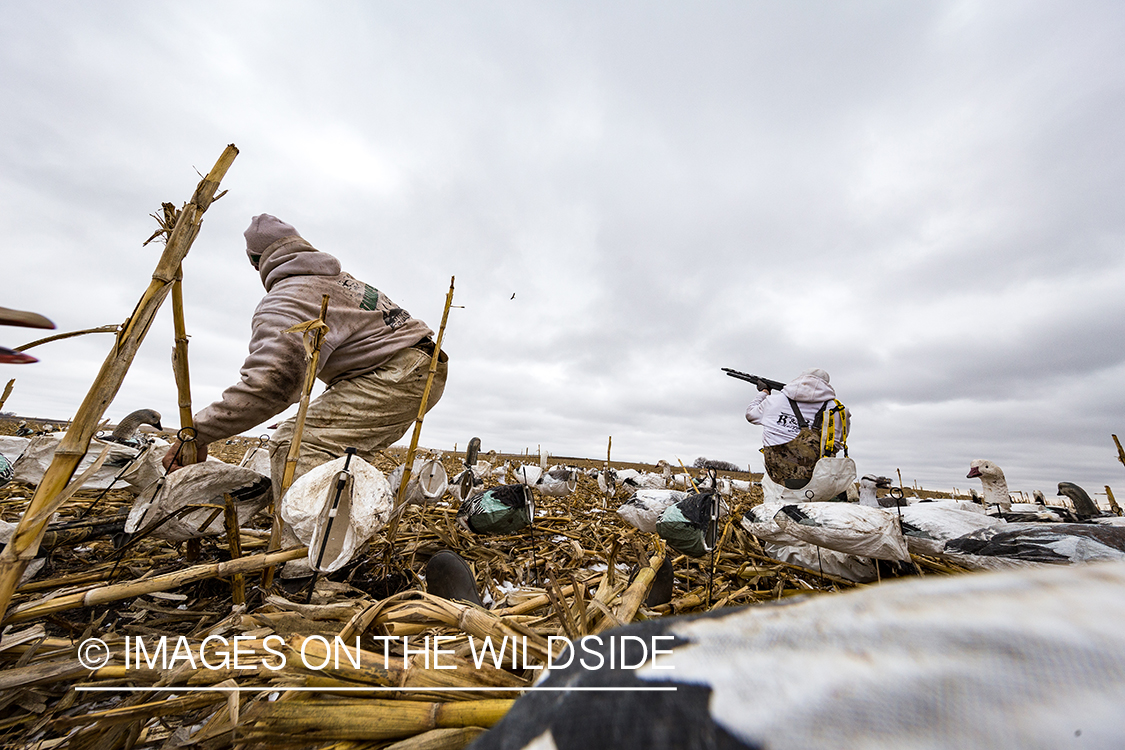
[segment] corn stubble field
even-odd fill
[[[759,488],[733,494],[714,560],[713,582],[709,560],[675,555],[658,537],[625,524],[614,511],[626,495],[607,500],[592,477],[582,475],[575,493],[563,498],[538,497],[534,527],[513,535],[488,537],[469,534],[454,523],[458,503],[447,495],[439,503],[407,509],[390,554],[386,539],[378,535],[348,567],[318,581],[314,592],[287,590],[283,581],[263,592],[258,572],[245,573],[246,605],[232,604],[233,576],[220,574],[232,555],[226,538],[212,537],[197,545],[146,539],[118,554],[110,538],[97,538],[53,548],[45,569],[14,596],[0,657],[0,741],[4,747],[133,748],[458,748],[468,744],[502,717],[519,692],[426,692],[417,688],[456,687],[526,688],[541,672],[524,666],[544,663],[549,636],[579,637],[633,621],[849,589],[858,584],[773,561],[737,523],[743,511],[762,500]],[[315,670],[290,657],[281,669],[264,668],[251,656],[248,670],[211,669],[182,660],[166,669],[124,665],[125,638],[185,637],[195,651],[208,636],[242,637],[251,648],[274,635],[284,641],[285,654],[320,654],[336,635],[351,646],[358,635],[363,651],[359,668],[346,660]],[[429,557],[441,549],[452,549],[471,563],[488,610],[427,595],[421,574]],[[377,637],[443,635],[458,669],[438,669],[391,652],[389,662]],[[528,654],[515,665],[475,667],[469,638],[520,638]],[[672,602],[652,609],[642,606],[654,573],[666,555],[673,558],[676,579]],[[0,519],[17,523],[35,488],[11,483],[0,490]],[[270,520],[262,513],[240,533],[241,557],[251,559],[266,549]],[[115,656],[107,665],[92,671],[79,664],[75,646],[92,635],[105,641]],[[105,519],[126,513],[134,500],[131,492],[112,490],[98,503],[97,517]],[[212,448],[212,455],[234,464],[258,441],[240,437]],[[192,691],[106,692],[83,688],[191,688],[254,687],[252,692]],[[62,508],[59,521],[75,518],[100,492],[82,491]],[[933,559],[915,558],[922,575],[963,572]],[[405,451],[391,448],[375,466],[387,473],[404,460]],[[450,478],[461,471],[464,454],[445,453],[442,460]],[[197,569],[210,574],[175,586],[160,582]],[[572,466],[602,468],[604,460],[556,459]],[[409,691],[338,692],[361,687],[415,688]],[[221,643],[213,639],[205,650],[221,663]],[[493,461],[525,462],[525,456],[491,456]],[[0,434],[12,434],[14,422],[0,424]],[[655,468],[614,462],[613,467]]]

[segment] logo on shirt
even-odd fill
[[[777,424],[783,428],[790,429],[799,428],[799,423],[794,415],[783,413],[778,415]]]
[[[375,288],[365,284],[363,291],[363,296],[360,305],[360,309],[370,311],[376,311],[380,297],[380,292]]]
[[[409,314],[405,310],[396,307],[384,311],[383,316],[384,324],[392,330],[396,330],[409,322],[410,318]]]

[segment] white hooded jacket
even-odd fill
[[[836,399],[835,390],[829,385],[827,372],[817,369],[806,371],[786,385],[781,391],[768,393],[762,390],[746,409],[746,420],[763,427],[763,446],[781,445],[794,439],[801,429],[789,399],[796,401],[803,417],[810,426],[824,402]],[[850,428],[851,414],[845,408],[846,423]]]

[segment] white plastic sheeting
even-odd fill
[[[138,495],[126,520],[125,532],[134,533],[189,506],[208,506],[189,510],[166,521],[151,533],[154,537],[176,541],[225,533],[225,513],[215,511],[224,507],[224,495],[231,494],[240,527],[269,502],[272,496],[270,479],[250,470],[217,461],[210,460],[186,466],[171,473]]]
[[[83,484],[83,489],[107,489],[125,466],[139,453],[138,449],[112,442],[103,443],[93,440],[74,473],[75,478],[93,464],[105,446],[109,446],[109,454],[99,470]],[[38,485],[52,461],[55,452],[65,433],[53,433],[32,438],[19,459],[13,462],[14,480],[31,485]],[[125,484],[121,481],[117,487],[124,488]],[[153,452],[156,448],[150,448],[148,452]]]
[[[651,533],[656,533],[656,523],[667,508],[686,497],[688,493],[676,490],[664,489],[666,490],[639,490],[627,501],[617,508],[617,514],[626,522],[644,532]]]
[[[7,458],[10,463],[14,464],[19,457],[23,454],[30,442],[30,438],[14,436],[0,436],[0,454]]]
[[[812,476],[806,487],[799,489],[789,489],[772,481],[768,474],[764,474],[761,483],[765,503],[795,503],[827,501],[846,491],[856,480],[856,468],[853,460],[846,456],[820,458],[814,467]]]
[[[406,489],[404,505],[417,504],[423,504],[443,496],[448,488],[448,479],[447,474],[441,462],[434,458],[418,457],[414,461]],[[388,478],[388,482],[393,494],[397,494],[404,470],[404,464],[396,467]]]
[[[254,447],[247,451],[238,465],[250,469],[265,476],[271,476],[271,462],[268,449],[264,447]]]
[[[875,565],[871,560],[794,540],[788,543],[779,543],[763,542],[763,549],[768,556],[776,560],[798,566],[817,573],[831,575],[851,581],[861,583],[876,581],[878,577]]]
[[[1125,527],[1080,523],[1034,523],[1007,523],[984,527],[946,542],[944,549],[949,556],[961,554],[983,557],[1006,558],[1028,562],[1058,564],[1081,563],[1115,560],[1125,560]]]
[[[743,518],[742,525],[746,530],[764,540],[784,544],[795,540],[848,554],[887,560],[909,561],[909,551],[896,518],[889,511],[847,503],[810,502],[795,504],[762,504],[752,509],[751,514]]]
[[[901,508],[901,517],[904,524],[905,537],[910,551],[916,554],[939,555],[943,552],[946,541],[971,533],[981,528],[1004,523],[1003,519],[987,515],[980,511],[966,510],[956,506],[961,504],[933,502],[935,503],[917,503]],[[897,512],[893,508],[886,511],[893,515]]]
[[[341,553],[331,561],[322,561],[319,570],[329,572],[342,568],[368,540],[387,523],[393,508],[393,492],[384,474],[359,457],[353,456],[348,469],[353,475],[353,490],[348,527]],[[324,509],[331,499],[334,478],[343,468],[347,457],[341,457],[313,469],[296,480],[281,501],[281,511],[283,519],[302,544],[311,545]],[[312,566],[316,565],[317,550],[310,546],[307,562]]]

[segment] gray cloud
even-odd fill
[[[9,105],[0,114],[0,219],[5,241],[5,306],[39,310],[68,330],[120,322],[131,312],[155,265],[159,249],[141,247],[162,201],[182,202],[229,141],[242,149],[184,267],[194,403],[205,406],[236,378],[261,285],[243,258],[241,233],[252,215],[265,211],[284,217],[353,272],[436,328],[451,276],[457,288],[445,341],[453,363],[444,401],[427,417],[422,443],[450,448],[479,433],[487,447],[601,457],[612,434],[617,458],[642,460],[711,457],[760,465],[757,430],[741,418],[753,389],[721,375],[723,365],[786,380],[811,365],[827,368],[855,416],[852,450],[862,472],[892,473],[930,486],[967,488],[967,461],[986,456],[1004,467],[1014,488],[1050,488],[1065,478],[1097,491],[1121,477],[1109,436],[1120,413],[1124,215],[1116,193],[1125,157],[1118,145],[1125,105],[1122,10],[1114,3],[868,5],[733,3],[698,5],[509,4],[201,3],[180,7],[131,2],[88,4],[9,2],[0,39],[0,71]],[[110,343],[102,334],[44,346],[39,364],[9,371],[19,381],[7,408],[29,415],[65,417],[75,412]],[[117,418],[141,405],[176,413],[170,367],[171,315],[164,310],[108,414]],[[5,327],[6,346],[34,338]]]

